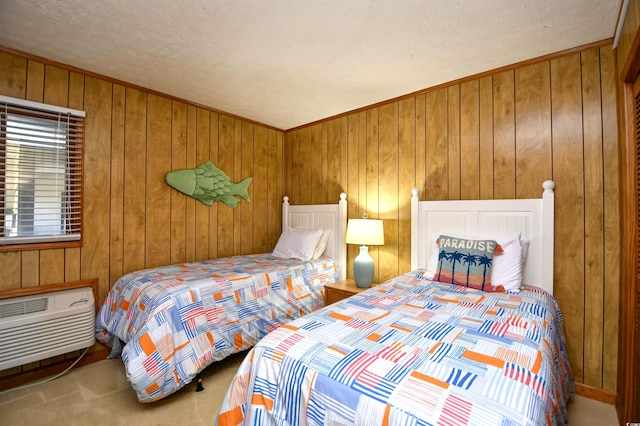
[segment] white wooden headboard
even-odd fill
[[[554,252],[554,182],[549,180],[543,183],[543,193],[541,198],[533,199],[481,200],[419,201],[419,191],[416,187],[412,191],[411,205],[412,215],[411,254],[411,269],[427,268],[434,232],[439,231],[494,238],[521,233],[521,239],[530,241],[522,283],[540,287],[553,294]]]
[[[318,229],[329,229],[331,232],[324,255],[335,259],[338,264],[339,279],[342,280],[346,279],[347,266],[345,236],[347,224],[347,207],[346,194],[341,192],[339,204],[299,205],[290,205],[288,196],[283,197],[282,218],[282,229],[291,228]]]

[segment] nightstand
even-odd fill
[[[325,285],[325,296],[324,294],[325,301],[325,305],[331,304],[359,293],[368,289],[369,288],[363,288],[357,287],[354,280],[350,279],[346,279],[335,283]],[[376,285],[373,283],[372,287]]]

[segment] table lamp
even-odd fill
[[[365,213],[362,219],[350,219],[348,222],[345,242],[348,244],[356,244],[360,245],[360,251],[358,255],[355,259],[353,269],[355,282],[357,287],[364,288],[370,287],[373,280],[374,272],[374,262],[368,251],[368,245],[384,245],[384,239],[383,221],[378,219],[368,219],[368,215]]]

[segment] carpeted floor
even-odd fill
[[[28,387],[10,390],[0,393],[0,426],[40,425],[59,426],[110,425],[134,425],[138,426],[157,425],[213,425],[216,415],[229,383],[245,354],[241,353],[208,367],[202,374],[205,391],[195,392],[196,385],[195,381],[172,395],[157,402],[146,404],[139,403],[134,392],[127,381],[121,359],[105,360],[74,369],[58,379]],[[570,425],[589,426],[613,426],[618,424],[614,406],[581,397],[574,397],[569,404]]]

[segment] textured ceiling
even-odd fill
[[[478,73],[525,60],[614,37],[622,0],[240,0],[0,0],[0,45],[121,80],[275,127],[284,130]]]

